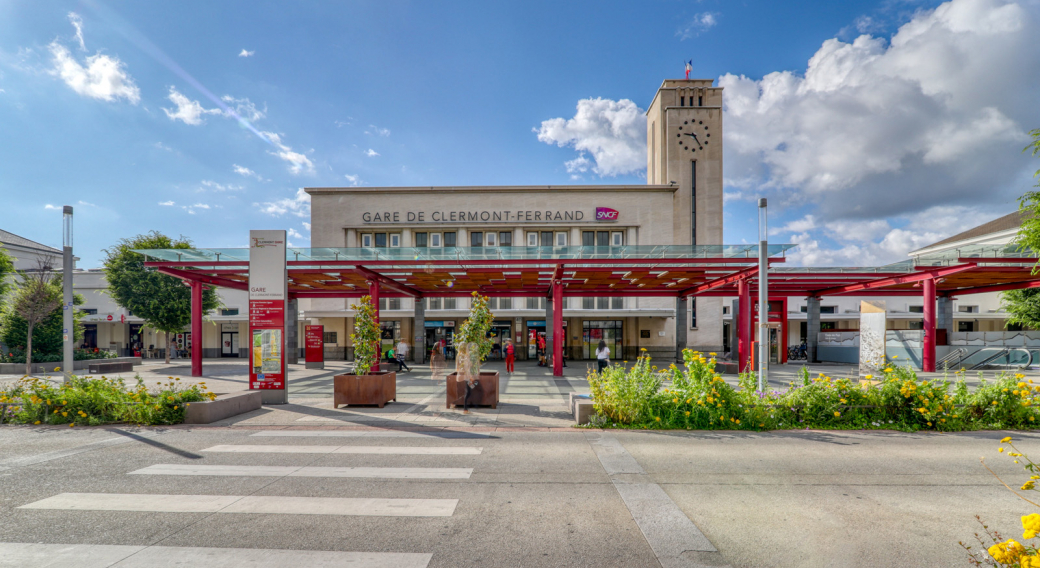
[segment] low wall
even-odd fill
[[[141,357],[119,357],[117,358],[86,360],[80,360],[74,361],[73,367],[74,371],[82,370],[86,371],[91,363],[100,362],[129,362],[135,365],[141,365]],[[32,373],[37,373],[62,372],[62,362],[51,362],[47,363],[32,363]],[[7,375],[19,375],[25,373],[25,363],[0,363],[0,374]]]

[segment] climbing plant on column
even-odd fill
[[[361,297],[359,304],[352,304],[350,308],[355,311],[354,331],[350,334],[354,349],[354,369],[355,375],[367,375],[376,362],[377,352],[377,346],[380,339],[380,331],[375,319],[375,308],[370,295]]]

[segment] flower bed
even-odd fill
[[[96,425],[123,422],[151,425],[183,423],[185,407],[191,403],[215,399],[216,395],[206,390],[205,383],[183,387],[178,386],[180,380],[170,377],[167,383],[158,382],[151,391],[139,377],[134,389],[128,389],[122,379],[74,377],[68,382],[59,386],[33,377],[25,377],[0,391],[0,416],[3,423],[70,425]]]
[[[1034,404],[1040,403],[1040,388],[1020,375],[1002,374],[992,381],[983,381],[974,392],[969,392],[963,378],[955,383],[945,380],[920,380],[910,366],[888,365],[879,376],[856,382],[847,378],[834,379],[824,375],[812,378],[804,367],[802,376],[787,389],[757,393],[755,373],[742,373],[736,388],[728,384],[715,371],[715,355],[684,350],[684,368],[673,365],[661,370],[651,365],[649,356],[642,355],[630,370],[621,365],[610,366],[602,372],[591,371],[588,379],[597,416],[591,424],[598,427],[680,429],[878,429],[955,431],[986,429],[1029,429],[1037,427],[1038,412]]]

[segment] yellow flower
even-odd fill
[[[1034,513],[1029,515],[1021,517],[1022,526],[1026,534],[1022,537],[1028,539],[1034,538],[1037,533],[1040,533],[1040,514]]]
[[[847,401],[846,399],[840,399],[840,402],[844,404],[848,402]]]
[[[74,427],[74,423],[70,423],[70,428],[73,427]]]
[[[895,359],[899,357],[897,355],[893,355],[892,358]]]
[[[63,417],[67,417],[68,415],[68,413],[67,412],[63,412],[61,413]]]
[[[1027,387],[1026,383],[1022,382],[1018,382],[1016,386],[1021,389],[1022,388],[1027,388]]]
[[[998,562],[1009,564],[1014,563],[1025,551],[1024,547],[1020,544],[1013,540],[1009,540],[1005,542],[996,544],[988,548],[988,553]]]
[[[865,380],[866,379],[868,380],[873,378],[873,375],[869,375],[869,374],[865,376]]]
[[[678,403],[678,398],[674,398],[673,401],[673,403]]]
[[[1002,448],[998,448],[998,452],[1001,453],[1005,452],[1004,451],[1004,448],[1000,447]]]
[[[690,416],[691,412],[690,411],[686,411],[685,414],[686,416]]]
[[[57,372],[61,370],[60,365],[59,367],[55,367],[54,371]]]
[[[1034,555],[1027,555],[1021,557],[1021,568],[1040,568],[1040,556]]]
[[[38,420],[33,423],[36,425],[38,425],[42,423]]]
[[[1021,488],[1021,490],[1026,491],[1031,490],[1033,489],[1035,485],[1035,481],[1031,480],[1028,480]]]
[[[736,424],[740,424],[740,420],[738,419],[734,422],[736,422]]]
[[[836,417],[840,417],[840,412],[836,412],[838,411],[834,412],[834,416]]]
[[[174,410],[177,410],[179,407],[178,406],[174,406]]]

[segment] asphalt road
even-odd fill
[[[968,540],[977,529],[973,516],[979,513],[994,527],[1017,537],[1019,516],[1033,511],[1005,489],[977,462],[981,454],[1008,482],[1025,479],[1018,467],[994,450],[1004,433],[910,434],[884,432],[676,433],[597,431],[504,431],[491,428],[457,428],[450,434],[384,428],[309,426],[72,429],[4,426],[0,436],[0,566],[507,566],[953,566],[966,564],[957,540]],[[1040,436],[1015,434],[1024,449],[1040,448]]]

